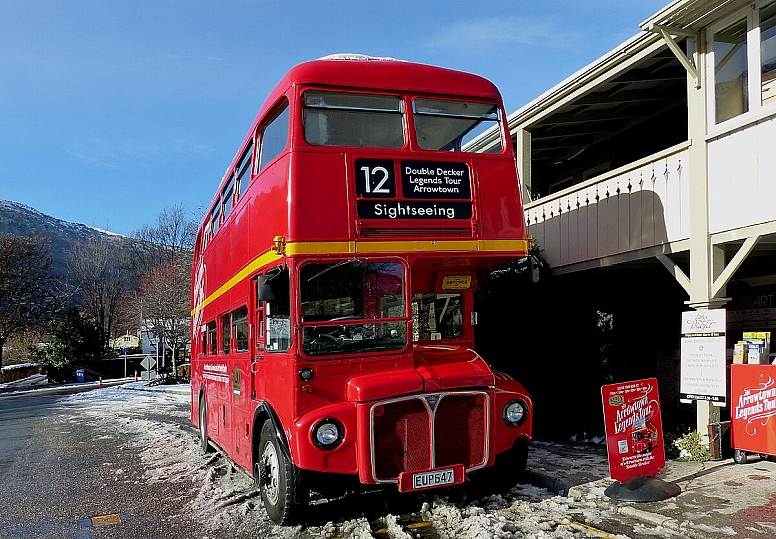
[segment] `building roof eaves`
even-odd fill
[[[655,26],[672,27],[685,30],[697,30],[706,25],[712,20],[720,18],[730,11],[748,3],[748,0],[676,0],[640,24],[642,30],[649,30]]]
[[[511,132],[518,126],[532,122],[537,115],[543,115],[549,112],[568,96],[582,87],[594,83],[620,64],[630,59],[661,39],[659,34],[644,31],[637,34],[603,56],[573,74],[535,99],[508,116],[508,124]]]

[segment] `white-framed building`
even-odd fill
[[[672,316],[684,309],[728,308],[729,332],[746,329],[776,331],[776,238],[776,0],[676,0],[642,23],[638,34],[510,115],[507,121],[516,149],[528,228],[556,276],[576,275],[578,284],[586,282],[580,276],[614,276],[624,295],[640,286],[638,279],[667,269],[677,285],[670,294],[684,299],[665,308]],[[698,426],[718,420],[718,410],[699,402]],[[493,141],[484,137],[474,143],[486,146]],[[681,330],[676,320],[676,338]]]
[[[127,331],[125,335],[122,335],[110,340],[110,347],[115,350],[121,350],[125,348],[136,348],[140,346],[141,342],[140,338],[136,335],[132,335]]]

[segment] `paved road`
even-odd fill
[[[607,535],[576,522],[587,519],[592,525],[632,537],[643,536],[628,525],[613,521],[605,511],[595,512],[592,506],[571,507],[569,499],[549,499],[548,493],[527,485],[518,486],[508,497],[492,496],[486,485],[432,492],[420,497],[374,494],[350,496],[313,505],[306,510],[304,527],[277,527],[269,521],[257,497],[253,480],[216,452],[204,456],[197,446],[197,434],[189,421],[189,396],[114,388],[74,396],[38,395],[0,400],[0,539],[126,538],[161,539],[243,539],[268,538],[329,539],[333,537],[446,539],[460,537],[488,537],[599,538]],[[549,446],[535,448],[542,467],[568,467],[600,474],[598,461],[576,450],[567,456]],[[531,468],[541,468],[534,457]]]
[[[4,399],[0,404],[0,482],[4,481],[4,477],[26,446],[31,443],[33,424],[37,421],[40,414],[61,397],[55,395],[11,399]]]
[[[145,470],[133,450],[132,440],[114,439],[82,416],[76,404],[60,395],[48,394],[0,400],[0,534],[0,538],[68,538],[111,537],[178,538],[205,537],[196,522],[168,522],[166,506],[178,498],[177,485],[160,481],[151,486],[141,480]],[[111,519],[122,520],[121,525],[111,525]],[[137,451],[143,450],[135,444]]]

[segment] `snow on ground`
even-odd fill
[[[381,519],[382,529],[376,530],[375,523],[362,516],[342,520],[334,510],[331,515],[332,521],[322,525],[306,527],[277,527],[267,519],[251,478],[218,454],[203,455],[199,447],[197,433],[188,420],[190,397],[185,388],[177,386],[178,393],[169,393],[170,386],[151,388],[142,382],[67,396],[73,417],[87,420],[108,436],[130,441],[143,463],[145,483],[172,482],[181,485],[179,502],[170,506],[179,507],[179,518],[194,518],[208,523],[214,537],[248,537],[329,539],[340,538],[388,538],[392,539],[427,538],[483,539],[496,538],[566,538],[623,537],[603,533],[579,522],[595,522],[611,517],[591,504],[572,507],[572,500],[529,485],[518,485],[505,497],[498,495],[463,501],[443,495],[431,496],[414,518],[423,521],[412,528],[401,523],[402,515],[388,515]],[[124,471],[116,470],[118,479]],[[644,529],[644,535],[655,533]]]
[[[21,369],[35,366],[35,364],[31,363],[23,363],[25,364],[20,364],[8,365],[0,367],[0,372],[3,372],[12,370],[17,369]]]

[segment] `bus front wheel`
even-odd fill
[[[284,525],[292,523],[295,519],[299,508],[306,500],[301,482],[301,472],[287,457],[280,446],[272,421],[267,420],[262,427],[258,455],[255,466],[254,474],[259,486],[263,503],[268,516],[278,525]]]

